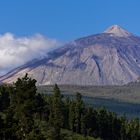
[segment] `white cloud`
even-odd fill
[[[47,38],[39,34],[29,37],[16,37],[12,34],[11,33],[7,33],[3,35],[0,35],[0,75],[5,73],[12,69],[29,61],[35,58],[41,57],[46,55],[47,52],[61,45],[60,44],[57,40]]]

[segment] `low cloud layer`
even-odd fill
[[[4,74],[10,70],[27,62],[35,58],[41,57],[45,56],[47,52],[61,45],[60,44],[57,40],[47,38],[39,34],[35,35],[31,37],[16,37],[12,34],[11,33],[7,33],[3,35],[0,35],[0,75]]]

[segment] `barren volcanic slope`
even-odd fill
[[[64,45],[64,46],[49,53],[48,53],[47,57],[41,60],[34,60],[22,66],[15,69],[4,76],[0,77],[0,81],[3,82],[10,83],[14,81],[19,77],[27,73],[34,78],[37,79],[39,85],[45,85],[57,83],[59,84],[82,85],[120,85],[128,83],[137,80],[140,76],[140,37],[134,35],[123,29],[117,25],[114,25],[102,33],[78,39]]]

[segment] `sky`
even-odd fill
[[[0,33],[11,32],[18,36],[29,36],[38,33],[48,36],[52,38],[56,38],[60,40],[72,40],[79,37],[104,31],[107,27],[117,23],[121,26],[138,35],[140,35],[140,27],[139,29],[140,21],[140,0],[0,0]]]
[[[0,0],[0,59],[2,60],[0,64],[0,75],[9,71],[10,70],[31,60],[38,56],[40,57],[52,49],[54,49],[64,42],[70,41],[74,39],[88,35],[94,34],[102,32],[107,28],[112,25],[117,24],[123,27],[129,31],[135,34],[140,36],[140,0]]]

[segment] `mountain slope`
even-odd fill
[[[3,82],[10,83],[14,81],[19,77],[24,75],[25,73],[29,73],[30,76],[37,79],[39,85],[45,85],[57,83],[60,84],[83,85],[120,85],[128,83],[134,81],[140,77],[140,38],[127,31],[123,29],[117,25],[114,25],[107,30],[103,33],[89,36],[87,37],[81,38],[72,42],[65,44],[64,46],[49,53],[46,58],[39,60],[35,60],[28,63],[20,67],[15,69],[4,76],[0,77],[0,81]]]

